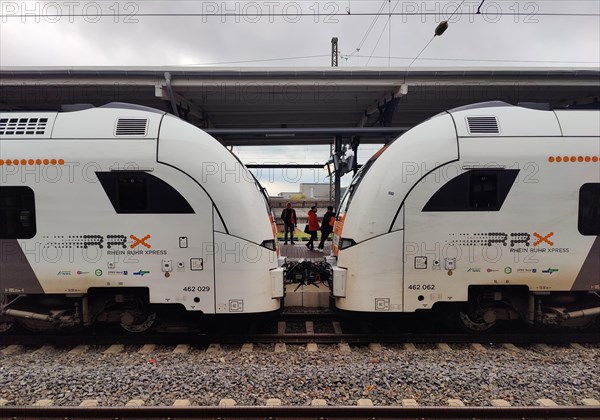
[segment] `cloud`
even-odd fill
[[[1,2],[3,14],[0,32],[0,61],[3,66],[28,65],[188,65],[274,58],[320,56],[314,58],[239,64],[288,66],[307,65],[328,65],[332,36],[338,37],[342,56],[341,65],[365,65],[370,57],[369,65],[407,65],[429,41],[437,24],[456,9],[458,1],[355,1],[312,1],[153,1]],[[477,59],[504,60],[560,61],[598,62],[600,52],[600,23],[598,2],[581,1],[523,2],[498,0],[485,2],[482,7],[483,15],[454,15],[446,32],[431,43],[422,56],[447,59],[470,58],[468,65],[495,65]],[[9,17],[36,9],[40,12],[61,11],[62,17],[29,18],[25,24],[20,17]],[[437,61],[420,60],[417,65],[465,65],[460,61]],[[474,12],[481,1],[467,1],[461,7],[461,12]],[[597,16],[546,16],[541,13],[579,13]],[[144,16],[143,13],[181,13],[179,17]],[[396,12],[410,12],[418,15],[388,17],[387,12],[392,9]],[[378,12],[383,5],[380,18],[357,14]],[[243,16],[216,16],[220,13],[250,13]],[[204,16],[188,14],[205,12]],[[345,14],[348,6],[352,14]],[[257,12],[263,16],[253,16]]]
[[[558,64],[598,67],[600,58],[600,1],[486,1],[482,7],[483,15],[454,14],[447,32],[432,40],[435,27],[454,12],[460,1],[304,1],[172,1],[19,1],[0,1],[2,12],[0,28],[0,66],[137,66],[200,65],[207,63],[238,62],[230,66],[330,66],[331,37],[338,37],[342,66],[382,66],[407,66],[431,39],[430,44],[414,66],[528,66]],[[324,163],[329,157],[329,148],[310,147],[302,149],[284,148],[257,149],[248,148],[236,150],[243,162],[285,162]],[[290,173],[279,173],[260,180],[268,186],[270,194],[295,189],[298,182],[327,182],[321,170],[305,171],[298,179]],[[50,13],[57,4],[63,16],[23,19],[14,15],[37,9]],[[363,162],[376,150],[377,146],[361,146],[358,162]],[[476,11],[481,0],[466,0],[461,7],[462,12]],[[217,13],[237,13],[259,11],[263,16],[216,16]],[[180,17],[142,16],[142,13],[182,13]],[[543,16],[542,13],[578,13],[592,16]],[[392,7],[398,12],[415,12],[413,16],[387,16]],[[278,59],[287,57],[308,57],[302,59],[256,62],[261,59]],[[360,13],[374,13],[380,11],[382,16],[359,16]],[[187,14],[203,12],[206,16],[183,16]],[[98,6],[103,17],[96,16]],[[107,16],[117,11],[117,16]],[[344,178],[346,184],[351,175]]]

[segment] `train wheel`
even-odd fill
[[[33,332],[39,332],[58,331],[59,328],[49,322],[45,321],[31,319],[27,319],[23,318],[24,319],[19,319],[19,323],[21,327],[28,331]]]
[[[0,334],[8,333],[9,331],[13,329],[16,324],[16,323],[13,318],[8,317],[4,316],[0,316]],[[4,308],[9,299],[7,295],[0,295],[0,308]]]
[[[496,327],[497,323],[496,321],[491,322],[487,322],[480,318],[474,317],[467,313],[462,311],[458,313],[458,322],[462,329],[474,333],[484,333],[492,331]]]
[[[14,321],[10,320],[0,320],[0,334],[4,334],[7,333],[13,329],[16,323]]]
[[[133,333],[141,333],[145,332],[149,330],[155,325],[157,321],[157,317],[156,313],[144,314],[135,314],[135,315],[130,312],[123,313],[123,315],[119,324],[122,329],[128,332]]]

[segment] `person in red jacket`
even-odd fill
[[[309,241],[306,245],[310,250],[314,250],[314,246],[313,242],[317,239],[317,232],[319,229],[319,225],[317,217],[317,207],[313,206],[308,213],[308,232],[311,236]]]

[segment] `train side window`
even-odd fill
[[[95,172],[116,213],[143,214],[179,214],[194,213],[193,209],[184,197],[173,187],[158,177],[142,171],[113,171],[109,172]]]
[[[36,232],[35,203],[33,190],[29,187],[21,186],[4,186],[0,188],[0,239],[29,239],[35,236]]]
[[[423,212],[434,211],[500,211],[501,208],[517,177],[519,170],[513,169],[506,170],[502,169],[483,169],[467,171],[449,181],[436,191],[423,208]]]
[[[578,231],[583,235],[600,235],[600,183],[586,183],[580,188],[579,197]]]

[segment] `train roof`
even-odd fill
[[[119,103],[111,103],[101,107],[85,106],[70,108],[61,112],[0,112],[0,134],[4,139],[25,138],[41,139],[45,138],[68,139],[104,139],[127,138],[152,139],[158,138],[160,123],[166,112],[138,105]]]
[[[540,110],[535,107],[523,106],[515,106],[499,101],[491,101],[457,108],[447,111],[455,120],[458,137],[481,136],[509,137],[522,136],[526,137],[561,136],[577,136],[596,137],[600,136],[600,112],[596,110]]]
[[[489,67],[435,68],[427,67],[358,68],[346,67],[333,68],[195,67],[0,67],[0,95],[3,99],[0,108],[17,110],[40,109],[58,110],[65,104],[91,104],[97,106],[116,101],[134,103],[172,113],[173,100],[190,123],[214,131],[224,145],[331,144],[335,135],[349,137],[359,134],[362,143],[383,143],[440,112],[467,104],[500,99],[512,103],[546,103],[550,108],[597,103],[600,90],[600,70],[596,67]],[[280,136],[277,130],[288,130]],[[171,85],[172,93],[167,85],[167,79]]]

